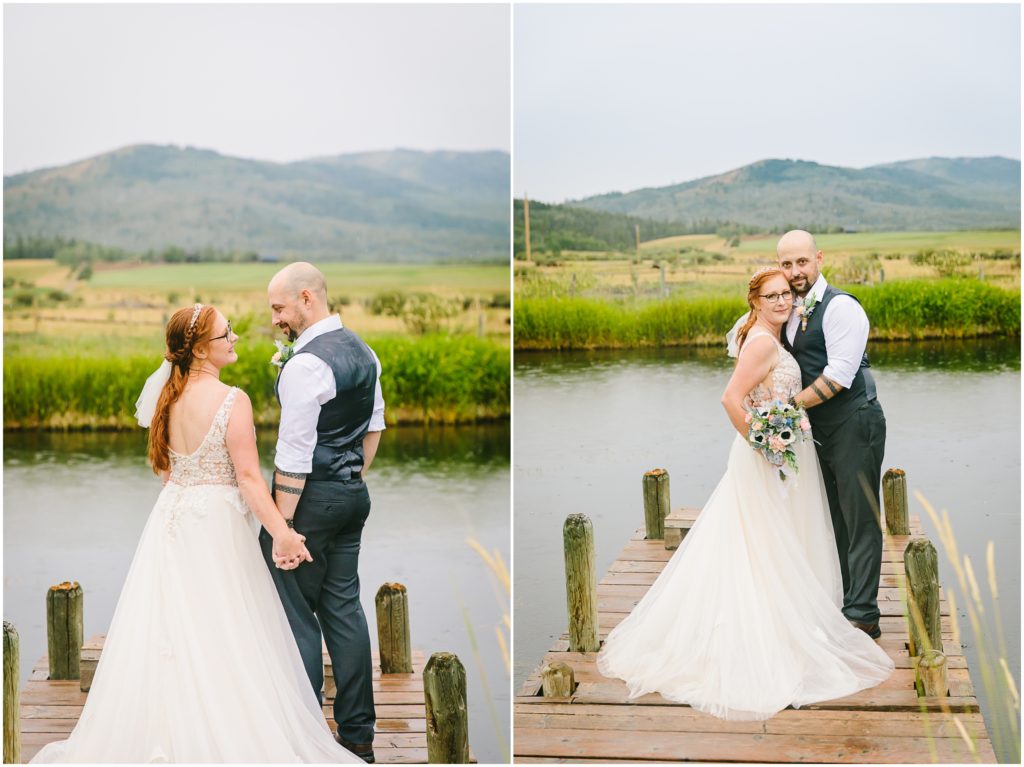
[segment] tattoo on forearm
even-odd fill
[[[297,473],[285,471],[280,469],[276,469],[276,472],[283,477],[287,477],[295,479],[300,479],[304,480],[308,475],[305,473]]]
[[[821,378],[830,390],[833,396],[839,393],[843,389],[837,383],[826,377],[822,376]]]
[[[301,495],[303,491],[302,488],[294,487],[286,485],[281,485],[276,485],[276,490],[282,492],[295,495]]]
[[[817,386],[817,381],[811,383],[811,388],[821,401],[823,402],[829,399]]]

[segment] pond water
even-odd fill
[[[719,402],[733,364],[720,349],[663,349],[659,350],[516,354],[514,373],[515,444],[514,448],[515,628],[514,684],[517,688],[567,626],[561,527],[568,513],[586,513],[594,524],[598,578],[605,572],[634,530],[643,526],[642,473],[658,466],[670,471],[672,505],[702,506],[722,475],[734,432]],[[1008,665],[1020,686],[1020,591],[1021,429],[1020,346],[1017,340],[871,344],[869,352],[887,422],[887,442],[883,466],[906,469],[911,508],[938,549],[943,585],[955,582],[930,519],[912,494],[918,490],[938,509],[948,510],[961,552],[969,554],[984,588],[985,546],[993,539]],[[982,708],[988,718],[989,704],[977,674],[976,651],[965,612],[961,609],[960,628]]]
[[[457,653],[467,672],[471,747],[480,762],[504,761],[509,735],[509,673],[495,633],[509,610],[509,595],[466,540],[471,537],[509,563],[509,465],[510,425],[506,423],[440,428],[406,427],[387,429],[368,480],[373,506],[364,533],[360,565],[362,600],[376,647],[374,594],[385,581],[399,581],[409,588],[412,646],[426,652],[449,651]],[[4,618],[15,623],[21,637],[21,680],[46,650],[45,594],[49,586],[67,580],[79,580],[84,590],[86,638],[106,631],[140,534],[161,486],[145,463],[145,434],[141,431],[129,433],[5,433],[4,438]],[[275,436],[261,431],[259,447],[266,478],[270,477]]]

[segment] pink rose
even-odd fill
[[[802,306],[797,306],[793,308],[793,311],[798,317],[803,315],[805,311],[805,307],[801,305]]]
[[[744,416],[744,419],[745,423],[749,424],[752,420],[752,416],[750,412],[746,412]]]
[[[754,430],[760,430],[764,427],[760,421],[757,421],[753,423],[751,428]]]
[[[776,435],[769,438],[769,445],[772,450],[777,453],[782,452],[786,449],[786,445],[781,438]]]
[[[811,425],[808,419],[806,417],[801,419],[799,424],[800,428],[804,431],[808,431],[811,429]]]

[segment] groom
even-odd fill
[[[359,595],[358,558],[362,529],[370,511],[370,498],[363,477],[373,461],[384,425],[379,362],[371,349],[329,312],[323,273],[307,262],[294,262],[277,273],[267,287],[273,322],[295,344],[283,360],[275,389],[282,410],[275,459],[274,498],[287,523],[304,536],[311,563],[278,555],[266,530],[260,531],[261,546],[297,642],[308,677],[318,698],[323,681],[322,637],[330,654],[336,686],[334,709],[338,742],[367,762],[374,762],[372,746],[375,721],[369,634]]]
[[[857,298],[828,284],[821,272],[823,256],[810,232],[795,229],[784,234],[777,244],[778,263],[796,293],[796,308],[783,332],[783,342],[799,363],[804,389],[793,400],[806,408],[812,427],[831,513],[840,562],[844,591],[843,613],[852,624],[874,638],[881,636],[877,601],[882,555],[882,537],[878,508],[880,476],[887,427],[865,351],[869,328],[868,319]]]

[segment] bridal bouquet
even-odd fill
[[[793,446],[798,440],[802,441],[810,436],[811,426],[804,409],[776,400],[748,409],[745,419],[749,426],[748,439],[752,447],[761,454],[772,465],[778,468],[781,481],[798,471],[798,464]]]

